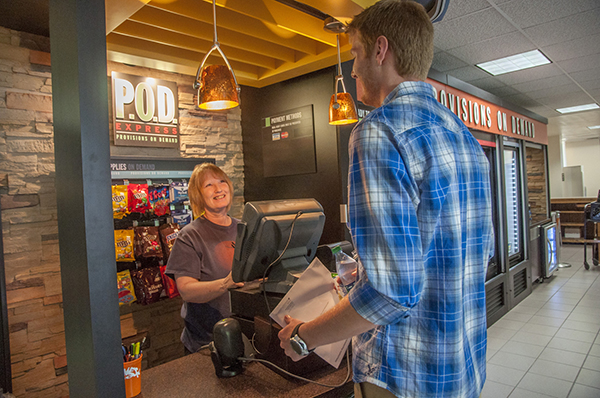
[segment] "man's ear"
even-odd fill
[[[385,36],[381,35],[376,39],[374,47],[375,47],[376,54],[376,58],[378,65],[382,65],[382,64],[384,60],[388,55],[389,51],[389,45],[388,40]]]

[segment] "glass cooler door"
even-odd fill
[[[523,260],[523,237],[521,181],[519,147],[504,147],[504,166],[506,215],[507,235],[508,253],[509,263],[511,267]]]

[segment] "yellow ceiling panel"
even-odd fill
[[[150,7],[146,7],[130,17],[129,20],[148,24],[163,29],[207,40],[212,43],[214,32],[212,24],[207,23]],[[220,44],[230,47],[247,50],[262,55],[267,56],[287,62],[293,62],[296,58],[296,51],[285,46],[273,43],[241,33],[236,32],[223,28],[218,28],[218,40]]]
[[[224,28],[285,46],[309,54],[316,54],[316,48],[315,41],[309,39],[301,36],[295,35],[290,36],[288,32],[281,29],[270,23],[252,18],[227,9],[217,8],[217,25]],[[212,25],[213,21],[212,12],[212,6],[208,3],[191,0],[178,0],[170,3],[162,3],[150,2],[151,6],[167,11],[182,15],[208,23]]]
[[[113,33],[134,37],[183,49],[191,50],[205,54],[209,51],[213,43],[211,38],[208,40],[196,38],[132,21],[126,21],[114,30]],[[264,56],[248,51],[221,45],[221,48],[228,60],[235,60],[270,69],[275,69],[281,62],[273,58]]]
[[[232,67],[240,84],[262,87],[336,64],[336,35],[324,30],[324,20],[330,15],[340,19],[349,18],[363,9],[357,1],[347,0],[217,0],[216,16],[217,26],[217,41]],[[157,68],[194,75],[205,54],[210,50],[214,40],[212,0],[106,0],[107,19],[112,21],[107,33],[107,44],[109,59],[134,65]],[[349,59],[346,35],[341,35],[342,59]],[[208,63],[224,64],[217,51],[208,58]]]

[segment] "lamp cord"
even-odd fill
[[[214,44],[218,44],[217,33],[216,11],[216,0],[213,0],[213,18],[214,36]]]

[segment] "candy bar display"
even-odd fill
[[[169,255],[181,228],[193,220],[192,212],[189,207],[188,186],[186,180],[174,181],[167,179],[162,179],[153,183],[151,179],[141,178],[132,181],[125,179],[113,180],[112,190],[113,216],[115,235],[116,269],[119,282],[119,301],[121,305],[136,302],[142,305],[147,305],[162,299],[174,298],[180,296],[175,281],[164,273]]]
[[[130,229],[125,230],[114,230],[115,245],[116,261],[135,261],[134,252],[134,231]]]
[[[159,267],[152,267],[131,271],[136,297],[139,304],[146,305],[157,302],[160,298],[163,288],[163,283]]]
[[[135,256],[137,260],[143,257],[158,257],[162,258],[163,254],[159,236],[159,231],[158,227],[149,226],[147,227],[134,227],[134,231],[135,239],[134,238]]]
[[[180,229],[179,225],[176,223],[168,223],[159,227],[159,233],[160,237],[163,247],[163,252],[164,262],[166,263],[169,257],[171,250],[176,239],[179,233]]]
[[[127,200],[128,196],[127,187],[126,185],[112,185],[112,190],[113,219],[121,219],[128,214]]]
[[[187,182],[172,182],[169,186],[169,192],[170,200],[172,204],[182,204],[188,200],[188,186]]]
[[[175,280],[174,280],[167,275],[165,273],[166,265],[162,265],[159,267],[163,283],[164,291],[167,297],[172,298],[179,296],[179,294]]]
[[[176,223],[181,227],[182,227],[192,222],[193,217],[192,216],[192,211],[188,209],[184,209],[180,210],[172,210],[171,213],[174,222]]]
[[[121,272],[117,273],[118,289],[119,305],[129,304],[137,300],[134,291],[131,275],[129,269]]]
[[[169,186],[165,184],[161,184],[159,185],[155,185],[149,186],[148,191],[152,212],[157,216],[169,215],[170,211],[169,207],[170,203],[169,190]]]
[[[148,184],[127,184],[128,192],[128,208],[129,212],[134,213],[144,213],[151,208],[148,195]]]

